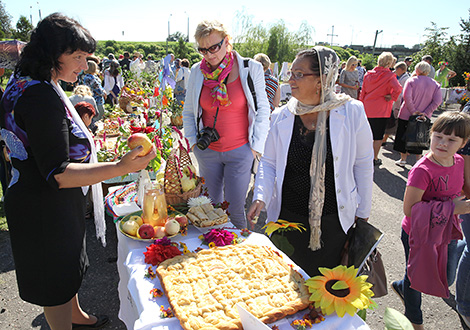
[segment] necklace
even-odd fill
[[[434,162],[443,167],[449,167],[444,165],[436,159],[432,153],[431,158],[432,158]]]

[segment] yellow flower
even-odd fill
[[[211,242],[208,244],[209,248],[213,248],[216,247],[216,246],[215,242]]]
[[[341,265],[332,269],[324,268],[318,268],[322,275],[310,278],[305,283],[311,293],[310,300],[315,302],[315,308],[321,307],[323,313],[329,315],[336,311],[337,315],[342,317],[347,313],[353,316],[358,309],[361,310],[369,307],[372,303],[371,298],[374,294],[370,289],[373,285],[365,281],[368,276],[364,275],[356,277],[357,270],[352,266],[348,268]]]
[[[265,229],[265,233],[269,236],[274,232],[280,229],[283,229],[292,228],[299,231],[306,230],[303,224],[299,223],[290,222],[283,220],[279,219],[278,221],[274,222],[268,222],[264,227],[263,225],[262,229]]]

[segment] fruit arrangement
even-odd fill
[[[185,215],[179,214],[174,214],[168,217],[167,218],[164,226],[153,226],[149,223],[145,223],[143,218],[141,216],[142,212],[139,211],[122,218],[119,229],[128,237],[138,240],[146,240],[159,239],[165,237],[172,237],[180,233],[184,233],[187,229],[188,221]]]

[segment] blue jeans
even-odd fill
[[[410,281],[407,275],[407,270],[406,268],[404,279],[398,282],[398,285],[401,286],[404,297],[405,307],[405,315],[413,324],[423,324],[423,318],[421,308],[421,303],[422,299],[421,292],[415,290],[410,287]],[[463,245],[454,240],[448,245],[448,255],[447,272],[449,287],[454,280],[455,280],[456,266],[460,257],[459,251],[458,247]],[[404,247],[406,262],[406,266],[408,263],[410,246],[409,245],[409,236],[402,228],[401,237],[402,243]]]
[[[217,203],[225,200],[230,203],[228,209],[230,221],[238,228],[242,229],[247,227],[245,211],[245,201],[251,177],[251,169],[254,157],[249,144],[246,144],[238,148],[225,152],[219,152],[209,149],[201,150],[195,145],[194,152],[198,162],[200,174],[205,180],[205,184],[208,189],[209,195],[213,202]]]
[[[469,248],[467,244],[466,244],[458,266],[456,288],[456,293],[457,309],[461,314],[466,316],[470,316],[470,255]],[[465,240],[470,237],[470,214],[466,214],[459,217],[463,220],[461,225],[465,238]]]

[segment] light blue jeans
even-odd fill
[[[245,208],[245,201],[251,177],[251,169],[253,162],[254,156],[248,143],[238,148],[225,152],[219,152],[209,149],[201,150],[195,145],[194,152],[198,162],[200,174],[205,180],[205,184],[208,189],[209,195],[213,202],[217,203],[225,200],[230,203],[228,209],[230,221],[238,228],[242,229],[247,227]]]
[[[459,313],[465,316],[470,316],[470,253],[469,248],[467,244],[466,244],[459,263],[457,273],[456,289],[456,293],[457,309]],[[462,220],[461,226],[466,240],[468,237],[470,240],[470,214],[459,215]]]

